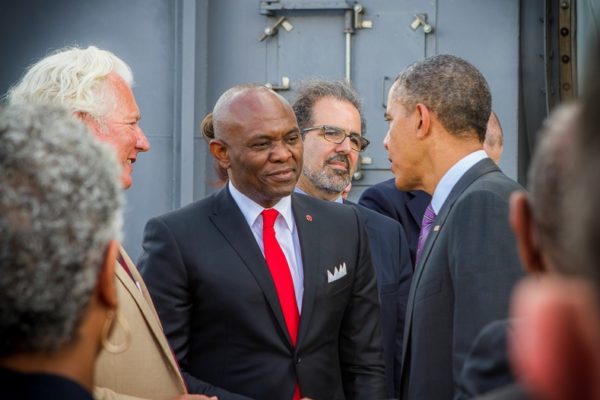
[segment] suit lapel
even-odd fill
[[[120,246],[120,254],[127,266],[132,276],[132,278],[117,261],[116,276],[130,294],[140,310],[153,335],[167,357],[172,368],[178,377],[180,388],[185,390],[185,385],[179,372],[179,368],[172,351],[164,335],[161,323],[152,301],[148,290],[138,270],[124,249]],[[136,285],[136,281],[140,285],[141,291]]]
[[[301,249],[304,278],[303,284],[304,288],[302,307],[297,345],[296,348],[299,348],[302,340],[307,333],[313,311],[316,292],[319,282],[319,268],[320,252],[321,246],[319,246],[320,240],[320,219],[318,215],[312,215],[309,207],[302,195],[292,193],[292,207]]]
[[[227,187],[226,187],[215,195],[213,213],[210,218],[217,228],[223,235],[255,278],[273,312],[276,319],[291,347],[291,341],[283,315],[274,283],[268,267],[261,251],[252,232],[239,208],[233,199]]]
[[[404,338],[403,349],[407,349],[412,322],[412,315],[415,297],[415,293],[423,273],[428,258],[440,232],[444,229],[444,224],[456,201],[465,190],[476,180],[482,176],[490,172],[499,171],[498,167],[489,158],[485,158],[474,165],[460,178],[453,188],[433,223],[433,227],[430,232],[425,243],[423,251],[415,269],[409,295],[407,307],[406,323]],[[408,352],[404,350],[403,355],[402,370],[405,371],[405,356]]]
[[[406,206],[412,218],[418,229],[420,229],[420,227],[425,210],[428,205],[430,201],[430,197],[427,193],[420,191],[412,191],[407,193],[408,200],[406,202]]]

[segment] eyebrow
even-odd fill
[[[294,127],[294,128],[288,131],[285,135],[287,135],[295,133],[300,133],[300,129],[298,127]]]

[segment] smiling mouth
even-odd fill
[[[295,170],[293,169],[286,169],[288,170],[277,171],[269,174],[268,176],[272,179],[277,181],[284,182],[291,180],[295,178]]]

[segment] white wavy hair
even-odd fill
[[[84,49],[72,47],[59,50],[30,66],[21,81],[11,88],[7,94],[7,99],[10,104],[41,103],[49,103],[65,107],[73,112],[81,112],[86,113],[99,121],[110,111],[109,106],[115,103],[106,97],[112,94],[105,89],[106,77],[112,73],[119,75],[129,86],[133,86],[133,75],[129,66],[122,60],[111,52],[99,49],[93,45]]]

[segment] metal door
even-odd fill
[[[383,115],[387,93],[396,75],[408,64],[433,54],[450,53],[466,58],[480,69],[489,81],[493,97],[493,108],[500,117],[505,133],[505,151],[501,165],[508,175],[516,177],[516,151],[518,75],[518,1],[420,0],[363,0],[357,3],[342,1],[299,1],[285,0],[273,1],[217,0],[209,4],[208,57],[207,108],[211,107],[222,92],[236,83],[253,82],[270,84],[289,100],[293,100],[294,90],[301,80],[310,78],[345,79],[347,74],[347,54],[348,8],[352,9],[352,18],[356,17],[355,6],[363,7],[359,16],[367,26],[361,29],[354,24],[350,41],[350,80],[362,97],[366,124],[366,134],[372,144],[361,158],[361,173],[357,173],[350,199],[356,199],[365,187],[391,177],[387,156],[382,144],[387,128]]]

